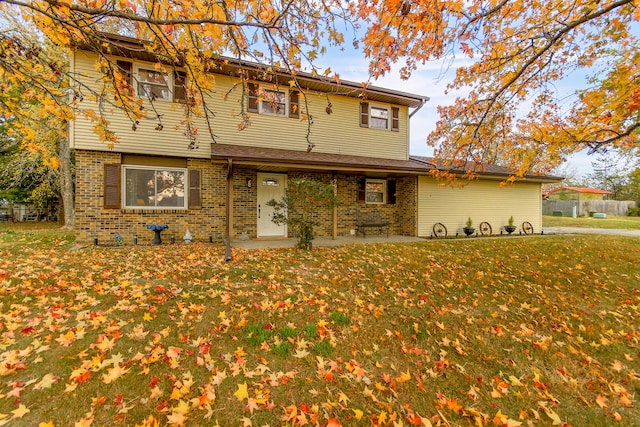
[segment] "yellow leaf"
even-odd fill
[[[174,387],[171,394],[170,399],[174,399],[176,400],[180,399],[183,395],[179,388],[175,387]]]
[[[411,375],[408,369],[406,372],[401,373],[401,376],[397,378],[396,377],[396,382],[401,383],[403,383],[408,381],[411,379]]]
[[[12,419],[18,418],[22,418],[25,415],[31,411],[23,404],[20,404],[18,408],[10,412],[13,414]]]
[[[187,417],[184,414],[180,413],[172,413],[171,415],[167,415],[167,420],[168,418],[169,423],[178,426],[183,426],[185,422]]]
[[[238,390],[233,394],[241,401],[245,399],[248,399],[248,392],[247,385],[248,384],[244,383],[238,385]]]
[[[128,372],[128,369],[125,369],[118,365],[108,370],[108,373],[104,374],[103,375],[103,381],[105,384],[109,384],[113,382],[119,378],[119,377]]]
[[[356,409],[352,409],[354,413],[354,417],[356,420],[360,420],[363,416],[364,414],[362,410]]]
[[[38,427],[55,427],[54,423],[51,421],[50,421],[46,423],[43,422],[39,423]]]

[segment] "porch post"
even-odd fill
[[[225,261],[229,262],[233,259],[231,249],[231,243],[230,238],[232,225],[233,211],[233,198],[232,194],[233,188],[233,166],[232,159],[228,159],[227,181],[226,196],[226,217],[225,240],[226,244],[225,255]]]
[[[338,226],[338,210],[337,206],[333,206],[333,231],[332,236],[333,240],[337,240]],[[337,178],[335,174],[334,173],[333,178],[334,194],[337,198]]]

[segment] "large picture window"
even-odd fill
[[[187,170],[179,168],[160,168],[137,166],[124,166],[123,190],[125,207],[137,209],[153,209],[162,208],[187,209],[187,201],[185,196],[187,192]]]

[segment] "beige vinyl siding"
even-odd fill
[[[360,128],[359,123],[359,100],[343,96],[302,91],[307,97],[299,96],[300,111],[305,112],[307,107],[313,121],[309,138],[317,152],[365,156],[404,160],[408,158],[408,109],[402,106],[399,111],[400,131]],[[215,75],[215,90],[208,102],[216,115],[211,121],[217,143],[306,151],[308,146],[307,139],[308,124],[306,120],[250,112],[251,126],[241,131],[237,127],[241,123],[240,112],[241,85],[232,90],[227,98],[223,99],[237,81],[228,76]],[[209,157],[211,140],[204,119],[195,119],[199,132],[199,149],[187,150],[189,142],[184,134],[182,105],[170,102],[156,101],[155,107],[162,116],[164,127],[162,131],[154,130],[157,123],[154,119],[143,119],[134,132],[131,123],[121,111],[114,111],[107,114],[111,127],[116,133],[120,141],[114,149],[119,152],[192,157]],[[93,132],[93,124],[81,116],[73,126],[72,143],[75,148],[98,150],[108,150]],[[95,55],[81,51],[76,53],[75,71],[86,82],[97,89],[101,78],[95,67]],[[86,96],[82,108],[95,109],[95,103]],[[327,99],[332,103],[332,114],[326,113]],[[391,115],[391,104],[373,104],[389,108]],[[278,90],[288,91],[289,87],[279,87]],[[265,84],[266,89],[274,87]]]
[[[439,222],[445,225],[450,236],[457,232],[461,234],[468,217],[472,218],[474,227],[478,228],[479,224],[484,221],[488,222],[491,226],[494,234],[500,234],[500,228],[508,224],[509,216],[514,216],[514,223],[517,227],[516,233],[520,233],[522,222],[527,221],[531,223],[536,234],[541,232],[542,211],[541,184],[522,182],[503,187],[500,186],[500,181],[488,180],[480,180],[467,182],[465,188],[439,187],[439,182],[430,177],[420,176],[418,183],[418,235],[422,237],[431,236],[433,225]]]
[[[162,116],[163,130],[155,130],[158,121],[153,119],[154,113],[147,102],[143,103],[150,117],[141,120],[134,132],[132,128],[132,123],[123,112],[109,107],[105,112],[105,116],[109,123],[109,130],[115,132],[119,141],[114,147],[112,151],[127,153],[138,153],[152,155],[174,156],[200,158],[210,158],[210,139],[206,138],[206,127],[203,122],[198,124],[201,134],[200,147],[195,150],[188,150],[189,141],[184,134],[184,116],[182,104],[163,101],[156,101],[154,105],[157,111]],[[94,123],[85,118],[81,111],[72,128],[71,141],[72,148],[104,151],[111,151],[109,147],[94,133]],[[95,60],[96,56],[83,51],[76,52],[73,71],[76,77],[95,90],[101,90],[101,75],[96,69]],[[98,111],[95,97],[86,89],[82,89],[84,100],[80,105],[80,109]]]

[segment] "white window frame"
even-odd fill
[[[283,105],[282,112],[280,113],[274,112],[269,108],[272,103],[269,99],[264,99],[268,96],[262,96],[259,102],[259,113],[261,114],[274,116],[279,117],[288,117],[289,109],[289,94],[286,90],[274,89],[268,89],[264,87],[259,86],[259,90],[260,90],[266,95],[270,93],[281,93],[283,97],[283,102],[277,102]]]
[[[188,179],[189,177],[187,168],[166,167],[156,166],[130,165],[122,165],[121,192],[122,198],[121,202],[124,209],[155,210],[161,210],[165,209],[176,210],[188,210],[188,202],[189,186]],[[140,205],[136,204],[132,205],[127,204],[127,170],[143,170],[159,172],[167,171],[176,172],[182,172],[184,176],[183,185],[183,202],[182,206],[170,206],[158,205],[157,198],[157,180],[154,184],[154,195],[155,205]]]
[[[151,64],[142,64],[134,63],[134,75],[135,83],[134,87],[138,97],[148,100],[151,98],[145,93],[141,93],[140,88],[141,83],[159,87],[164,87],[164,85],[156,84],[151,82],[143,81],[140,76],[140,71],[154,72],[166,75],[167,84],[166,86],[169,94],[168,98],[157,97],[154,101],[172,102],[174,97],[174,79],[173,72],[165,70],[163,71],[157,69]]]
[[[369,104],[369,128],[374,129],[389,130],[391,127],[391,110],[389,107],[378,105],[373,105]],[[374,116],[373,111],[375,110],[386,111],[386,118],[383,120],[386,120],[386,127],[376,126],[373,125],[375,119],[382,120],[381,118]]]
[[[387,204],[387,179],[369,179],[367,178],[365,182],[365,204]],[[382,184],[382,201],[369,201],[369,194],[372,193],[378,194],[380,192],[370,192],[368,189],[369,183],[374,184]]]

